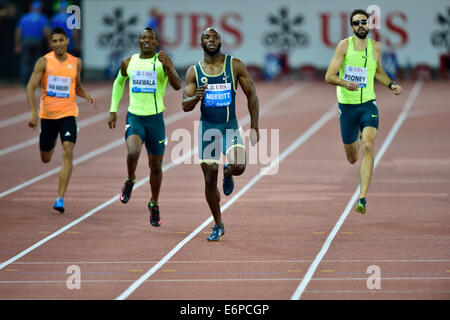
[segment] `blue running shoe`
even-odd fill
[[[60,197],[60,198],[57,199],[53,207],[53,208],[61,213],[63,213],[65,209],[64,208],[64,199]]]
[[[232,176],[228,178],[225,177],[225,172],[226,168],[230,165],[226,164],[225,164],[223,168],[224,175],[223,182],[223,191],[226,196],[230,195],[233,192],[234,186],[233,176]]]
[[[361,213],[361,214],[365,214],[366,212],[366,199],[364,198],[360,198],[362,199],[359,199],[355,208],[355,211]]]
[[[213,231],[209,237],[206,239],[209,241],[218,241],[222,235],[223,236],[225,234],[225,230],[224,225],[221,226],[217,224],[214,224],[216,225],[212,228],[213,230]]]

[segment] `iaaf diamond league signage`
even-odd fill
[[[215,26],[222,34],[222,50],[239,58],[248,64],[257,64],[263,67],[267,54],[284,52],[288,54],[290,66],[296,67],[306,64],[312,64],[320,68],[326,68],[332,56],[338,41],[351,35],[349,16],[352,10],[358,8],[367,9],[371,4],[378,6],[381,17],[380,28],[371,30],[370,36],[381,43],[384,51],[394,51],[397,55],[400,66],[421,63],[426,63],[433,67],[437,67],[439,63],[439,55],[448,51],[449,22],[449,0],[417,1],[404,0],[388,1],[315,1],[311,0],[299,1],[284,0],[270,1],[248,0],[229,0],[225,1],[207,0],[121,1],[85,0],[82,4],[83,59],[85,68],[96,69],[104,69],[113,64],[120,63],[122,58],[138,51],[137,40],[140,31],[147,25],[150,9],[157,6],[161,14],[161,29],[158,34],[163,48],[171,56],[178,67],[187,67],[204,58],[200,44],[200,33],[209,26]]]

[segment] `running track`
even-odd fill
[[[203,191],[203,180],[200,166],[195,163],[195,140],[194,123],[199,117],[199,110],[189,113],[181,113],[181,92],[168,91],[166,99],[166,132],[169,140],[164,163],[164,176],[160,200],[162,227],[150,227],[146,206],[150,195],[146,154],[142,153],[137,172],[138,183],[127,206],[119,202],[118,195],[126,174],[123,132],[127,98],[120,105],[117,128],[111,131],[107,125],[111,83],[89,83],[85,85],[97,98],[97,110],[80,100],[80,130],[74,156],[76,162],[66,197],[66,212],[61,215],[50,209],[57,195],[58,167],[61,163],[60,142],[50,164],[40,164],[37,141],[38,131],[26,127],[28,109],[22,89],[14,87],[0,88],[0,251],[0,299],[248,299],[450,299],[450,197],[450,118],[448,82],[404,83],[404,94],[396,97],[380,86],[376,87],[380,116],[380,126],[376,144],[377,164],[369,191],[367,215],[359,215],[353,211],[353,201],[358,185],[360,160],[355,167],[347,163],[340,139],[334,87],[321,82],[288,82],[276,84],[257,83],[261,114],[260,129],[279,129],[279,158],[274,155],[270,174],[263,174],[261,164],[249,164],[245,173],[235,179],[235,190],[231,197],[221,197],[226,233],[217,244],[206,242],[212,223]],[[240,92],[237,97],[238,118],[244,130],[248,129],[249,118],[244,96]],[[79,266],[81,273],[81,289],[67,288],[68,266]],[[378,266],[381,273],[380,289],[367,289],[368,266]],[[184,154],[171,152],[179,144],[172,135],[183,129],[191,134]],[[184,164],[173,163],[183,157]]]

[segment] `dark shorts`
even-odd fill
[[[235,147],[244,147],[244,143],[239,131],[239,128],[237,120],[232,120],[225,123],[212,123],[202,120],[199,125],[198,132],[198,138],[199,156],[200,162],[213,163],[219,163],[221,153],[226,155],[228,151]]]
[[[359,131],[361,131],[366,127],[370,126],[378,129],[379,117],[377,105],[376,100],[372,100],[361,104],[338,104],[339,111],[339,115],[341,134],[342,140],[344,144],[351,144],[355,142],[359,137]]]
[[[132,135],[138,135],[144,143],[148,154],[159,156],[164,154],[167,143],[167,139],[165,133],[165,125],[162,112],[154,115],[144,116],[139,116],[128,112],[126,118],[125,135],[125,139]]]
[[[58,119],[41,119],[41,123],[39,140],[40,150],[46,152],[51,151],[55,146],[56,141],[58,134],[60,135],[61,143],[68,141],[76,143],[78,129],[75,117],[71,116]]]

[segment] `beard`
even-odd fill
[[[202,44],[202,47],[204,51],[205,51],[207,55],[212,56],[213,56],[217,55],[220,51],[221,47],[221,42],[214,51],[208,49],[206,45]]]
[[[355,30],[354,33],[357,37],[361,39],[365,39],[367,36],[369,32],[369,30],[363,29],[361,29],[365,32],[361,33],[358,31],[360,31],[359,28],[356,32]]]

